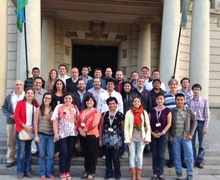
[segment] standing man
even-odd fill
[[[101,79],[99,77],[95,77],[93,80],[93,87],[88,90],[88,92],[92,93],[96,101],[96,108],[98,107],[99,95],[105,91],[102,87],[101,89]]]
[[[58,73],[59,71],[58,78],[59,79],[61,79],[64,83],[66,86],[66,79],[67,79],[70,77],[66,75],[66,69],[67,69],[65,64],[60,64],[58,68]]]
[[[89,73],[89,67],[87,66],[83,66],[82,69],[81,73],[82,73],[81,77],[80,75],[79,78],[84,80],[86,83],[86,85],[88,81],[94,79],[92,77],[88,75]]]
[[[136,88],[137,87],[137,83],[139,76],[139,75],[137,71],[133,71],[131,74],[131,82],[132,88]]]
[[[87,96],[92,96],[92,93],[88,92],[86,92],[86,84],[84,80],[83,79],[79,79],[77,83],[77,87],[78,89],[77,91],[73,93],[74,99],[74,103],[77,107],[80,112],[82,110],[85,109],[84,100]]]
[[[146,91],[145,84],[144,86],[145,81],[144,77],[140,77],[137,82],[137,88],[134,89],[133,92],[142,99],[142,104],[144,109],[149,113],[152,107],[151,100],[151,96],[149,91],[147,89]]]
[[[181,79],[180,84],[181,82],[181,89],[178,91],[181,92],[184,94],[185,94],[186,100],[186,104],[193,96],[193,92],[190,88],[190,82],[189,78],[183,77],[185,78]]]
[[[33,87],[34,83],[34,79],[37,77],[40,77],[40,69],[38,67],[34,67],[33,69],[32,67],[32,77],[26,79],[24,83],[24,90],[28,87]],[[42,86],[44,89],[45,85],[45,80],[42,79]]]
[[[161,79],[160,78],[160,74],[159,70],[154,70],[152,73],[152,78],[153,80],[147,83],[146,85],[146,89],[149,91],[151,91],[153,87],[152,83],[154,79]],[[166,91],[165,85],[162,81],[161,84],[161,86],[160,86],[162,90]]]
[[[153,80],[149,75],[150,74],[149,70],[150,71],[148,67],[145,66],[141,68],[141,74],[142,72],[141,77],[143,77],[145,80],[145,86],[146,88],[147,84]]]
[[[15,156],[15,148],[16,144],[15,133],[15,127],[14,114],[16,106],[18,101],[23,100],[24,96],[23,86],[23,82],[19,80],[16,80],[14,84],[15,88],[15,90],[6,96],[5,100],[2,107],[2,110],[3,114],[7,117],[6,122],[7,140],[7,144],[6,163],[6,167],[11,167],[14,165],[15,159],[14,154]]]
[[[73,95],[73,93],[78,91],[78,88],[77,88],[79,77],[78,79],[79,73],[79,72],[78,68],[74,67],[73,67],[71,71],[71,77],[67,79],[66,80],[66,89],[67,91],[72,93]]]
[[[194,161],[194,165],[199,166],[197,167],[203,169],[204,167],[203,162],[204,164],[205,146],[205,142],[204,137],[207,132],[210,119],[209,114],[209,105],[207,99],[201,97],[201,92],[202,88],[200,84],[195,84],[192,86],[193,94],[193,98],[188,101],[188,105],[194,112],[198,123],[196,129],[195,133],[192,140],[193,150]],[[196,133],[198,133],[198,139],[199,145],[198,152],[197,154],[196,147]]]
[[[48,91],[42,88],[43,79],[40,77],[36,77],[34,80],[34,84],[33,88],[35,92],[35,98],[37,101],[39,105],[39,107],[42,103],[42,99],[43,95]]]
[[[124,78],[123,80],[124,77],[123,72],[121,70],[117,70],[115,76],[116,77],[115,88],[114,88],[117,92],[121,93],[123,88],[124,82]]]
[[[116,81],[115,78],[112,77],[113,73],[111,68],[109,67],[107,67],[105,71],[105,77],[102,78],[105,83],[104,83],[106,86],[106,81],[108,79],[114,79],[112,80]],[[104,89],[106,89],[106,87],[105,85]]]
[[[169,140],[173,145],[174,161],[176,174],[177,176],[176,180],[181,180],[182,178],[182,174],[181,153],[181,149],[183,149],[184,153],[185,160],[187,165],[187,169],[186,171],[187,175],[186,180],[193,180],[193,156],[192,143],[191,141],[195,131],[197,123],[193,110],[184,106],[185,100],[185,95],[181,93],[177,93],[175,96],[176,107],[171,110],[172,116],[172,124],[170,130],[170,136]]]
[[[100,94],[98,103],[98,107],[97,109],[99,110],[100,114],[109,110],[109,108],[106,101],[109,97],[115,97],[117,99],[118,103],[117,110],[121,112],[122,114],[123,112],[123,102],[121,94],[115,91],[114,89],[115,85],[115,81],[112,79],[110,78],[106,80],[106,84],[107,90]]]
[[[105,82],[102,78],[102,70],[100,68],[96,68],[94,72],[94,78],[100,78],[101,80],[101,87],[104,89],[106,85],[105,86]],[[87,85],[86,83],[86,88],[87,90],[92,88],[93,86],[93,80],[88,80]]]

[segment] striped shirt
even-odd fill
[[[201,97],[197,98],[193,97],[195,98],[191,98],[188,102],[189,109],[190,107],[195,113],[196,119],[200,121],[205,121],[203,129],[206,130],[208,129],[208,126],[210,118],[209,113],[210,115],[209,110],[209,105],[207,99]]]
[[[189,89],[188,91],[184,91],[182,88],[177,92],[180,92],[184,94],[186,99],[186,102],[190,101],[188,100],[191,99],[193,96],[193,91]]]
[[[176,107],[175,99],[175,95],[171,94],[171,91],[167,92],[164,96],[165,96],[165,100],[164,104],[167,108],[171,109],[175,107]]]

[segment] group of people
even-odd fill
[[[187,180],[193,180],[193,166],[203,168],[205,149],[204,136],[207,132],[209,121],[209,108],[207,100],[200,95],[202,88],[199,84],[194,84],[190,90],[190,81],[187,77],[181,80],[181,87],[179,91],[177,79],[171,79],[168,84],[170,90],[166,92],[164,83],[160,79],[159,70],[154,70],[150,78],[148,67],[142,67],[140,76],[137,71],[131,72],[131,80],[124,81],[122,70],[117,70],[114,79],[111,67],[106,68],[104,77],[102,77],[102,70],[98,68],[94,70],[94,77],[89,76],[89,69],[86,65],[82,69],[82,75],[79,77],[79,70],[75,66],[71,70],[71,77],[66,76],[66,65],[60,64],[58,70],[52,69],[49,73],[48,80],[44,81],[40,74],[40,70],[36,67],[32,69],[33,77],[26,79],[24,83],[19,80],[15,80],[15,90],[6,97],[2,109],[7,119],[7,144],[6,167],[12,167],[15,162],[15,141],[17,141],[17,167],[18,179],[22,179],[24,176],[33,177],[31,173],[31,146],[32,140],[21,140],[18,135],[23,129],[32,135],[37,145],[39,153],[39,179],[44,180],[48,177],[54,180],[54,153],[59,152],[59,168],[61,180],[68,180],[72,178],[70,173],[71,161],[77,140],[79,139],[84,158],[84,170],[81,179],[95,179],[96,166],[100,148],[104,151],[106,170],[105,179],[115,178],[119,180],[121,176],[120,165],[120,157],[129,159],[129,163],[132,180],[142,180],[143,151],[146,145],[150,145],[152,153],[152,167],[153,171],[152,180],[164,180],[165,151],[168,144],[169,156],[169,167],[175,166],[177,179],[182,179],[182,163],[186,165]],[[196,152],[196,133],[198,133],[199,148]]]

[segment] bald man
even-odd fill
[[[8,167],[8,168],[13,166],[15,161],[15,156],[14,158],[15,152],[16,141],[15,136],[15,129],[14,112],[18,101],[23,100],[25,94],[23,89],[24,87],[24,85],[22,81],[20,80],[16,80],[14,84],[14,91],[7,95],[3,104],[2,109],[3,114],[6,116],[6,122],[7,140],[7,146],[6,163],[6,167]]]

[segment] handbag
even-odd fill
[[[27,132],[25,129],[23,129],[19,132],[18,137],[19,139],[23,141],[33,140],[32,139],[33,137],[31,133]],[[34,107],[33,105],[32,114],[32,124],[33,126],[34,112]]]
[[[20,140],[27,141],[32,139],[32,137],[29,132],[28,132],[24,129],[23,129],[19,132],[18,136]]]

